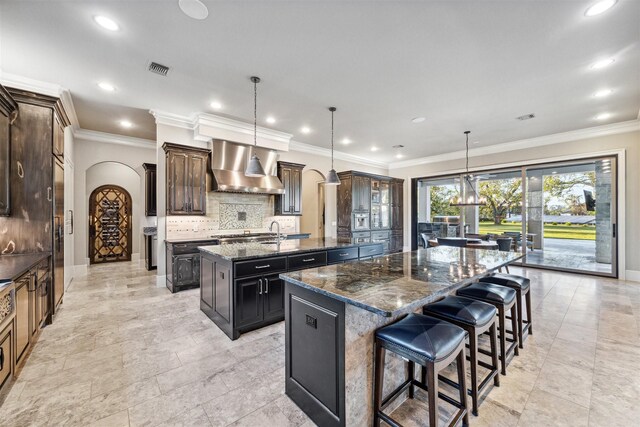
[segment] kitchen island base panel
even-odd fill
[[[285,302],[286,393],[316,424],[326,426],[371,426],[373,421],[373,351],[374,333],[378,328],[393,322],[407,313],[403,313],[393,317],[384,317],[290,283],[286,281]],[[389,394],[407,378],[407,366],[402,358],[391,353],[386,353],[384,394]],[[386,411],[392,412],[409,396],[406,391],[403,396],[395,401]]]

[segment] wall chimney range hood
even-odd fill
[[[277,171],[278,152],[259,147],[246,145],[225,140],[213,139],[211,154],[211,171],[213,176],[211,190],[217,192],[251,193],[260,194],[284,194],[284,186],[276,175]],[[244,173],[247,163],[254,152],[259,158],[267,175],[263,177],[247,177]]]

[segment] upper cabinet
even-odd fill
[[[53,141],[52,150],[53,154],[61,161],[64,161],[64,127],[62,123],[61,119],[57,111],[54,115]]]
[[[145,216],[157,216],[157,188],[156,184],[157,176],[157,171],[156,164],[145,163],[142,165],[145,171]]]
[[[11,125],[17,117],[18,113],[18,105],[2,85],[0,85],[0,216],[6,216],[10,215],[10,149]]]
[[[395,178],[391,180],[391,230],[403,230],[403,194],[404,180]]]
[[[164,143],[163,148],[166,154],[166,202],[168,215],[206,215],[206,178],[209,150],[168,143]]]
[[[302,171],[305,165],[286,162],[278,162],[277,171],[277,175],[283,184],[285,192],[283,195],[276,195],[275,200],[275,215],[302,215]]]

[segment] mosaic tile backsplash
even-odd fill
[[[207,237],[212,235],[241,233],[247,230],[254,232],[266,232],[271,221],[278,220],[282,233],[294,233],[299,231],[299,217],[274,216],[274,197],[269,195],[225,193],[216,193],[212,192],[207,194],[207,216],[168,216],[166,220],[167,234],[167,239],[174,239],[198,237]]]

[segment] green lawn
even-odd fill
[[[572,239],[583,240],[595,240],[595,225],[589,225],[585,226],[581,225],[573,225],[569,226],[565,225],[558,225],[544,224],[544,237],[547,238]],[[488,234],[486,233],[499,234],[508,231],[512,231],[516,232],[521,231],[522,223],[509,223],[497,225],[493,224],[493,222],[480,222],[479,234]]]

